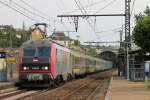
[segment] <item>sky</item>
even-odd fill
[[[9,4],[7,5],[16,9],[22,13],[27,16],[30,16],[31,19],[30,19],[11,9],[5,5],[0,3],[0,14],[1,12],[0,19],[0,25],[12,25],[16,28],[20,28],[22,27],[22,23],[24,22],[27,28],[38,22],[45,22],[49,24],[48,31],[49,35],[51,35],[53,30],[60,31],[75,31],[74,23],[72,18],[58,18],[57,15],[80,14],[123,14],[125,10],[124,8],[125,8],[124,4],[125,0],[0,0],[0,1]],[[106,41],[118,41],[120,40],[119,31],[124,23],[124,17],[91,17],[87,18],[79,18],[78,31],[79,32],[69,32],[69,36],[72,38],[77,39],[77,35],[81,36],[79,38],[82,43],[85,42],[90,42],[95,41],[99,42]],[[131,11],[133,7],[131,19],[131,26],[132,28],[135,24],[134,17],[134,15],[139,13],[143,11],[146,7],[146,6],[150,6],[150,0],[135,0],[134,6],[133,6],[133,2],[134,0],[131,0]],[[84,12],[82,8],[79,11],[79,7],[81,8],[85,7]],[[23,1],[24,1],[29,5],[26,5]],[[32,6],[32,8],[28,6]],[[91,7],[86,7],[89,6]]]

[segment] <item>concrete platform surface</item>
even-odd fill
[[[150,100],[150,89],[149,91],[146,87],[145,82],[134,82],[128,81],[122,77],[114,77],[112,80],[110,87],[109,93],[108,100]]]
[[[10,88],[10,87],[14,87],[14,84],[16,83],[12,82],[0,82],[0,90]]]

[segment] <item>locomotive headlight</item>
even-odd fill
[[[25,70],[27,70],[27,67],[25,66],[22,68]]]
[[[48,70],[48,68],[49,67],[45,66],[45,70]]]

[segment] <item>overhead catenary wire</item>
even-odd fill
[[[32,6],[23,0],[20,0],[22,3],[29,7],[37,12],[46,16],[49,18],[50,16],[36,8]]]
[[[119,32],[117,31],[122,30],[123,32],[124,27],[125,27],[123,23],[122,27],[115,28],[113,29],[103,30],[99,32],[96,33],[100,33],[111,34],[113,33],[105,33],[108,32]],[[131,26],[131,29],[135,28],[133,27],[135,26]]]
[[[67,26],[62,20],[62,18],[60,22],[61,24],[66,30],[66,32],[75,32],[70,30],[69,30]],[[57,8],[60,9],[61,9],[60,6],[57,5]],[[59,13],[61,13],[60,10]]]
[[[0,3],[15,11],[19,13],[32,21],[36,22],[38,21],[33,18],[27,15],[13,7],[12,7],[8,4],[6,4],[8,3],[4,1],[0,1]]]
[[[117,0],[112,0],[111,2],[104,6],[101,10],[105,9],[106,7],[111,6],[109,5],[113,3]],[[91,27],[94,31],[95,33],[98,33],[98,32],[95,32],[95,27],[94,29],[91,24],[92,23],[89,23]],[[97,34],[95,35],[98,36]],[[80,4],[80,1],[79,2]],[[83,8],[83,10],[84,10],[84,9]],[[85,12],[86,12],[86,11],[85,10]],[[95,25],[95,24],[94,23],[94,25]]]
[[[100,9],[93,14],[96,14],[101,11],[113,4],[116,0],[112,0],[112,1],[105,5]]]
[[[77,0],[74,0],[75,2],[82,14],[84,14],[83,17],[84,18],[86,18],[86,20],[88,19],[88,15],[86,16],[86,12],[85,8],[81,9],[82,8],[78,3],[79,2],[80,4],[80,1],[78,0],[78,1],[77,3]],[[114,0],[110,2],[102,9],[100,10],[102,10],[109,6],[117,0]],[[81,15],[69,15],[71,16],[67,15],[69,16],[65,15],[67,16],[63,15],[61,16],[64,17],[79,17]],[[92,30],[94,30],[93,25],[92,27],[91,22],[86,21],[90,24],[88,25],[90,26]],[[120,16],[121,15],[121,16],[125,16],[125,14],[124,14],[120,14],[116,16]],[[60,16],[59,16],[57,17],[62,17]],[[99,12],[99,11],[98,10],[98,12]],[[96,15],[97,15],[97,14],[96,13]],[[82,15],[81,16],[82,18]],[[105,15],[104,14],[104,16],[105,16]],[[110,14],[110,16],[111,16],[111,15]],[[94,32],[95,34],[95,31]],[[84,16],[85,16],[85,17],[84,17]]]
[[[67,6],[68,5],[64,5],[66,4],[62,1],[64,0],[59,0],[59,4],[61,4],[62,5],[65,10]],[[57,1],[58,0],[56,0],[56,1]]]
[[[52,29],[52,27],[51,25],[50,22],[51,21],[50,18],[53,18],[49,16],[43,12],[32,6],[23,0],[20,0],[23,4],[27,5],[29,7],[39,13],[39,14],[37,14],[38,13],[33,12],[25,8],[25,9],[24,9],[24,7],[22,7],[22,6],[13,1],[16,5],[20,6],[22,8],[25,10],[31,13],[31,14],[37,15],[39,17],[48,21],[48,24],[46,25]],[[45,16],[42,16],[42,14],[45,15]],[[45,17],[46,16],[46,17]],[[54,18],[53,19],[54,19]]]
[[[102,1],[93,2],[95,3],[88,4],[81,8],[82,9],[88,8],[93,6],[96,5],[97,5],[106,1],[108,0],[100,0]],[[81,9],[73,9],[75,10],[64,13],[65,14],[69,14],[77,11]]]
[[[87,22],[90,24],[90,26],[93,30],[96,35],[100,39],[100,37],[96,34],[95,30],[96,30],[97,24],[96,24],[96,15],[94,21],[90,19],[90,21],[87,19]],[[78,0],[79,3],[85,12],[85,14],[87,14],[87,8],[83,8],[83,6],[82,3]],[[91,22],[94,23],[94,26],[92,25]],[[107,0],[103,0],[103,2]],[[92,21],[90,22],[90,21]],[[101,2],[102,3],[102,2]],[[86,10],[85,9],[86,9]]]
[[[56,19],[55,18],[50,16],[47,14],[34,7],[28,3],[23,0],[20,0],[21,2],[27,6],[40,14],[45,15],[43,16],[47,16],[45,17],[50,20],[50,18],[56,21]]]
[[[28,19],[30,19],[31,21],[34,21],[36,23],[38,22],[38,20],[34,18],[29,15],[27,13],[24,12],[24,10],[31,13],[30,14],[35,15],[35,13],[29,10],[27,8],[23,7],[15,2],[17,2],[11,1],[11,2],[7,2],[7,1],[0,1],[0,3],[2,3],[4,5],[19,13],[20,14],[28,18]],[[52,26],[50,25],[50,23],[46,25],[52,29]],[[46,19],[48,22],[51,22],[48,20],[48,18],[44,18],[44,19]],[[63,24],[64,28],[66,28],[66,26]],[[12,3],[15,3],[15,5],[12,5]],[[18,8],[22,8],[22,9],[18,9]],[[17,8],[16,8],[17,5]],[[15,7],[14,6],[15,6]],[[35,8],[36,9],[36,8]],[[23,11],[22,11],[23,10]],[[41,16],[42,17],[42,16]],[[49,17],[50,18],[50,17]],[[43,18],[42,18],[43,19]]]
[[[38,12],[44,15],[49,18],[53,18],[51,19],[55,20],[56,23],[56,19],[52,17],[51,17],[43,12],[37,9],[29,4],[23,0],[20,0],[20,1],[29,7],[37,12]],[[67,26],[62,22],[62,24],[66,30],[68,30]]]
[[[99,32],[95,32],[98,33],[102,33],[107,32],[116,31],[122,28],[123,27],[120,27],[116,28],[107,30],[103,30]]]
[[[0,3],[8,7],[22,15],[29,19],[35,23],[39,22],[40,21],[32,17],[23,11],[22,12],[19,8],[18,10],[18,6],[17,9],[15,5],[12,5],[12,3],[14,3],[12,0],[11,2],[11,6],[9,2],[5,1],[0,1]],[[51,28],[53,27],[49,24],[46,25]],[[33,14],[32,12],[31,14]],[[23,8],[23,10],[24,10],[24,9]],[[49,22],[49,21],[48,20],[48,22]]]
[[[81,2],[79,0],[78,2],[75,0],[74,0],[76,4],[80,10],[82,14],[86,14],[86,13],[85,9],[81,9],[80,4],[82,6]],[[93,27],[91,23],[88,19],[86,19],[90,27],[93,31],[95,34],[97,39],[100,40],[100,36],[99,38],[98,34],[95,33],[95,29]],[[79,1],[80,5],[78,3]]]
[[[26,11],[33,15],[35,15],[39,17],[48,21],[49,21],[51,20],[47,18],[38,14],[31,11],[24,7],[20,5],[14,1],[11,1],[12,3]]]

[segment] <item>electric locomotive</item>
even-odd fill
[[[70,76],[72,71],[70,61],[70,50],[57,44],[50,41],[46,39],[40,40],[30,40],[22,44],[22,45],[19,51],[19,82],[22,86],[29,87],[35,86],[42,87],[47,87],[54,84],[54,83],[65,80]]]

